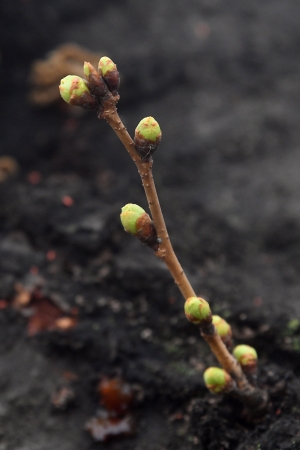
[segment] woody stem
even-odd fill
[[[171,244],[159,201],[153,177],[152,170],[153,161],[143,162],[137,152],[133,141],[122,122],[118,114],[113,100],[109,99],[103,104],[104,109],[101,114],[101,118],[105,119],[115,132],[123,144],[138,169],[145,192],[159,242],[159,246],[157,251],[155,251],[156,256],[162,260],[167,266],[183,296],[186,300],[196,295],[178,260]],[[208,344],[221,365],[235,380],[240,391],[244,392],[247,397],[258,390],[252,387],[243,373],[240,365],[228,350],[217,333],[213,324],[207,329],[200,328],[201,334]]]
[[[179,262],[174,251],[168,235],[168,233],[160,205],[153,177],[152,170],[153,161],[143,162],[136,151],[134,142],[130,136],[117,113],[116,108],[112,108],[109,103],[102,113],[101,117],[105,118],[108,123],[113,129],[130,155],[136,166],[140,175],[147,199],[152,218],[156,231],[159,242],[159,248],[155,253],[157,257],[164,261],[168,268],[185,299],[196,295]]]

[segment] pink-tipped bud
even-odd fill
[[[109,58],[105,56],[100,59],[98,66],[99,73],[101,74],[108,88],[114,96],[118,95],[118,91],[120,84],[120,79],[119,72],[118,72],[116,64]]]
[[[81,77],[74,75],[68,75],[62,79],[59,86],[60,94],[64,101],[71,105],[75,106],[79,106],[88,109],[95,109],[97,105],[95,98],[91,94],[88,87],[86,82]]]
[[[92,94],[100,101],[107,95],[108,91],[108,90],[107,86],[102,77],[93,66],[92,64],[88,62],[84,62],[84,72],[85,76],[88,81],[89,88]]]
[[[153,117],[149,116],[141,120],[136,128],[135,133],[134,141],[136,149],[138,153],[143,161],[147,161],[151,160],[153,154],[157,148],[161,140],[162,133],[159,125],[157,121]]]

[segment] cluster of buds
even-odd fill
[[[191,297],[185,301],[184,309],[187,319],[191,322],[199,326],[200,330],[205,331],[210,330],[209,332],[217,333],[230,351],[233,346],[232,337],[232,331],[230,326],[224,319],[217,315],[212,316],[210,307],[208,302],[202,298],[198,297]],[[204,374],[204,381],[207,387],[211,392],[216,394],[227,393],[235,389],[235,384],[230,375],[225,370],[215,367],[209,367]],[[247,345],[238,345],[233,350],[233,355],[240,364],[243,371],[251,381],[254,381],[257,367],[257,354],[255,349]],[[210,327],[212,324],[213,328]]]
[[[221,394],[228,393],[235,390],[236,385],[234,381],[228,373],[224,370],[217,367],[209,367],[204,373],[204,381],[206,386],[212,393],[217,394]],[[255,378],[257,366],[257,353],[255,349],[247,345],[238,345],[233,349],[233,354],[237,360],[241,365],[243,372],[246,374],[250,381],[255,383]]]
[[[64,101],[69,104],[75,106],[79,106],[85,109],[97,111],[99,117],[104,118],[101,114],[103,111],[103,102],[111,97],[116,104],[119,99],[118,91],[120,84],[120,77],[115,63],[109,58],[105,56],[99,60],[97,71],[90,62],[84,62],[83,70],[86,80],[76,75],[68,75],[62,79],[59,86],[60,94]],[[158,122],[152,117],[146,117],[140,121],[135,131],[134,142],[136,150],[142,161],[146,162],[150,161],[161,140],[162,133]]]
[[[86,80],[76,75],[69,75],[62,79],[59,87],[61,96],[68,104],[81,107],[85,109],[94,110],[101,110],[102,102],[111,95],[118,101],[118,90],[120,83],[119,73],[115,63],[108,57],[105,56],[100,59],[97,70],[88,62],[84,62],[83,70]]]
[[[235,391],[236,385],[234,381],[228,373],[224,370],[220,368],[216,367],[209,367],[204,373],[204,381],[206,386],[212,393],[217,394],[222,394],[231,392]],[[255,383],[255,378],[257,366],[257,353],[255,349],[247,345],[238,345],[233,349],[233,354],[237,360],[241,365],[243,371],[251,382]]]
[[[138,238],[143,244],[146,244],[154,250],[157,250],[158,246],[157,236],[155,228],[152,220],[145,210],[139,206],[135,204],[127,204],[122,208],[120,216],[121,222],[126,232],[127,232]]]

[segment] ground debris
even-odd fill
[[[51,403],[54,409],[62,411],[66,410],[69,407],[74,404],[74,403],[76,399],[76,395],[74,389],[69,386],[61,386],[54,392],[51,399]]]
[[[135,425],[133,417],[129,412],[133,399],[133,394],[130,385],[120,378],[111,378],[103,377],[98,385],[97,390],[100,395],[100,400],[104,408],[97,411],[96,416],[89,419],[86,424],[85,428],[92,436],[97,441],[105,441],[114,437],[127,436],[133,435],[135,430]]]
[[[68,314],[50,299],[44,296],[41,286],[42,286],[42,278],[33,275],[26,284],[17,283],[15,286],[16,294],[12,303],[13,307],[19,310],[24,316],[28,318],[27,329],[28,335],[31,337],[42,331],[52,331],[56,330],[61,331],[66,331],[70,330],[76,326],[78,322],[78,309],[74,308]]]
[[[111,417],[94,417],[89,420],[84,428],[91,434],[95,441],[106,441],[114,437],[129,436],[134,434],[134,426],[132,416],[128,414],[121,418]]]

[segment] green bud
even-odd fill
[[[98,64],[98,70],[99,72],[102,76],[108,88],[114,96],[118,96],[117,92],[119,88],[120,83],[120,79],[119,72],[118,72],[116,64],[109,58],[105,56],[100,59],[100,60]]]
[[[84,66],[83,67],[84,73],[87,79],[89,79],[89,76],[94,74],[98,72],[96,70],[90,62],[84,62]]]
[[[247,345],[242,344],[244,345],[239,345],[234,348],[233,353],[233,354],[240,364],[245,372],[252,372],[256,370],[257,364],[257,359],[258,359],[256,350],[252,347]]]
[[[141,120],[136,128],[135,132],[142,138],[149,141],[154,142],[152,143],[157,143],[158,139],[160,141],[162,133],[160,127],[158,123],[153,117],[149,116]]]
[[[231,327],[224,319],[217,315],[213,315],[212,320],[213,318],[213,323],[215,326],[218,333],[221,337],[224,337],[229,335],[232,336],[232,332]]]
[[[91,94],[87,85],[86,81],[80,77],[75,75],[69,75],[62,79],[59,86],[60,94],[64,101],[69,104],[75,106],[80,106],[86,109],[92,110],[96,108],[97,104],[96,100]]]
[[[141,120],[136,128],[135,133],[134,141],[136,149],[140,156],[142,160],[149,161],[159,144],[161,140],[162,133],[160,127],[158,123],[154,118],[150,116],[145,118]]]
[[[85,93],[89,93],[88,87],[87,87],[86,83],[81,77],[73,75],[68,75],[62,79],[59,86],[60,92],[60,94],[64,101],[68,103],[69,105],[71,102],[72,96],[80,97],[81,95]]]
[[[228,349],[231,350],[233,345],[232,340],[232,332],[231,327],[224,319],[217,315],[212,315],[212,320],[217,332]]]
[[[88,85],[91,93],[101,102],[108,92],[108,90],[107,86],[102,77],[96,70],[91,63],[87,62],[84,62],[84,67],[83,65],[84,73],[88,81]]]
[[[228,373],[224,370],[220,368],[216,367],[211,367],[205,370],[203,377],[206,386],[213,394],[221,394],[227,392],[233,388],[234,384],[233,380]]]
[[[147,245],[155,251],[158,249],[157,234],[152,220],[148,214],[139,206],[135,204],[127,204],[122,208],[120,218],[125,231],[137,237],[142,243]]]
[[[137,223],[138,219],[140,219],[145,212],[145,210],[139,206],[135,204],[127,204],[122,208],[120,218],[125,231],[134,235],[136,235],[138,231]]]
[[[104,56],[99,60],[98,67],[99,72],[101,72],[102,76],[105,77],[109,71],[110,72],[111,72],[117,69],[117,68],[116,64],[108,57]]]
[[[199,324],[200,325],[206,322],[211,322],[211,312],[210,307],[207,301],[199,297],[191,297],[186,300],[184,307],[185,314],[188,320],[195,324]]]

